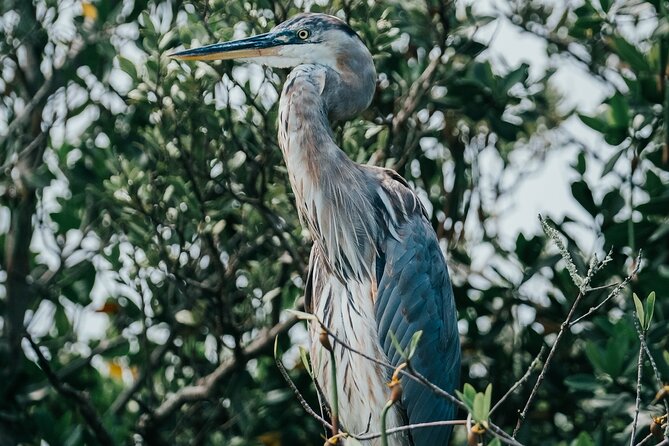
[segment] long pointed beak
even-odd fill
[[[213,44],[197,48],[176,52],[168,56],[180,60],[220,60],[239,59],[257,57],[262,57],[278,55],[278,51],[280,46],[290,43],[287,35],[275,32],[258,35],[234,41]]]

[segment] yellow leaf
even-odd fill
[[[120,380],[122,379],[123,371],[122,367],[115,363],[111,363],[111,361],[108,365],[109,370],[109,374],[113,379]]]
[[[265,446],[281,446],[281,433],[277,431],[272,431],[260,435],[256,438]]]
[[[98,15],[98,11],[96,7],[91,3],[87,2],[82,2],[82,14],[86,20],[94,21],[97,19]]]

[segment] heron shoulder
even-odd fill
[[[395,171],[391,169],[372,166],[360,166],[364,169],[373,177],[376,185],[374,193],[375,197],[374,202],[378,212],[387,214],[392,225],[389,229],[391,232],[410,218],[416,216],[423,216],[428,219],[427,213],[415,192],[407,181]]]

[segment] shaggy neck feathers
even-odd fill
[[[369,217],[374,201],[367,172],[354,163],[339,149],[334,141],[328,118],[329,110],[327,97],[321,96],[324,89],[336,95],[337,86],[343,84],[333,82],[339,74],[327,67],[316,65],[300,65],[290,73],[281,96],[279,110],[279,142],[287,167],[291,184],[296,200],[301,222],[309,228],[316,244],[322,251],[331,272],[344,275],[342,281],[351,278],[359,280],[372,275],[369,266],[376,252],[376,245],[380,229],[376,220]]]

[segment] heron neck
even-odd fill
[[[283,153],[302,224],[309,228],[315,243],[321,247],[333,271],[359,278],[369,275],[367,256],[374,251],[377,229],[373,221],[365,217],[365,209],[371,209],[371,200],[368,179],[363,169],[349,159],[335,143],[328,119],[328,111],[322,93],[325,87],[328,68],[314,65],[301,65],[294,69],[288,77],[281,96],[279,110],[279,144]]]

